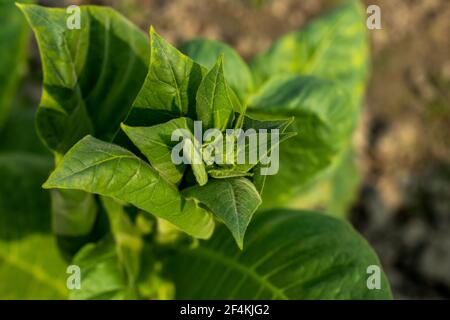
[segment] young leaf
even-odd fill
[[[193,187],[186,190],[182,193],[188,198],[194,198],[204,204],[228,227],[240,248],[242,249],[244,236],[248,226],[254,213],[261,203],[261,199],[259,194],[253,185],[248,179],[242,178],[231,178],[222,180],[215,180],[202,187]]]
[[[203,129],[215,128],[222,131],[228,127],[229,127],[233,120],[234,115],[233,108],[233,103],[230,97],[230,89],[225,79],[223,65],[223,56],[220,56],[214,67],[206,75],[198,88],[196,100],[197,102],[196,106],[197,118],[203,122]]]
[[[232,167],[230,168],[216,168],[210,169],[207,171],[209,175],[213,178],[218,179],[224,179],[240,177],[251,177],[252,173],[247,172],[243,171],[238,171],[236,168]]]
[[[302,30],[284,36],[272,45],[268,50],[257,57],[251,65],[253,73],[259,85],[275,75],[291,74],[304,75],[312,75],[342,82],[352,91],[352,102],[355,108],[360,104],[368,74],[369,65],[367,32],[365,11],[360,0],[348,0],[342,6],[314,21]]]
[[[286,129],[291,125],[294,119],[293,117],[279,120],[259,120],[246,116],[245,116],[242,128],[244,130],[255,129],[255,134],[250,135],[246,138],[242,148],[237,148],[235,156],[238,157],[239,153],[244,153],[245,159],[249,160],[251,154],[257,154],[257,163],[251,163],[249,162],[235,165],[233,170],[244,172],[248,172],[259,164],[264,159],[271,154],[271,152],[277,148],[280,148],[280,144],[289,139],[297,135],[297,133],[293,132],[285,133]],[[260,152],[263,148],[260,144],[264,145],[264,141],[261,141],[261,137],[258,132],[261,130],[267,130],[267,141],[265,141],[265,153]],[[278,142],[271,140],[271,130],[279,130]],[[251,138],[259,140],[256,144],[250,144]],[[262,165],[260,169],[265,168]]]
[[[2,1],[0,4],[0,21],[2,21],[2,26],[0,29],[0,49],[2,53],[2,57],[0,61],[0,129],[8,116],[12,101],[16,93],[17,84],[20,77],[24,72],[28,42],[29,32],[26,21],[18,9],[15,5],[15,1]],[[21,2],[31,2],[26,0]]]
[[[34,5],[19,5],[29,22],[35,34],[40,50],[44,76],[43,92],[37,116],[37,129],[44,142],[51,150],[63,154],[80,139],[89,133],[110,141],[124,119],[145,78],[149,53],[148,41],[144,33],[115,11],[107,7],[81,6],[80,29],[69,30],[67,26],[67,14],[65,9],[47,8]]]
[[[196,249],[177,248],[176,254],[167,255],[164,271],[176,284],[176,299],[218,299],[235,300],[296,299],[391,299],[390,287],[383,272],[381,275],[381,290],[368,290],[367,285],[367,268],[372,265],[381,266],[377,257],[365,240],[345,221],[313,212],[282,210],[273,210],[256,215],[247,233],[245,246],[243,252],[236,248],[231,237],[223,227],[219,228],[210,241],[203,243]]]
[[[270,140],[270,134],[268,134],[267,140],[265,143],[257,133],[247,135],[245,138],[245,143],[241,146],[239,144],[235,152],[235,163],[232,167],[231,170],[237,172],[249,172],[264,160],[267,160],[271,153],[275,150],[280,148],[280,144],[289,139],[296,136],[297,134],[293,132],[283,133],[279,134],[279,140],[275,142]],[[245,163],[238,163],[239,157],[245,158]],[[255,157],[256,161],[250,161],[252,153]],[[264,144],[265,144],[265,152],[261,152]],[[258,143],[249,143],[253,139]],[[263,165],[260,169],[267,167],[267,165]],[[231,169],[225,168],[226,172]]]
[[[153,167],[165,178],[172,183],[177,184],[181,181],[186,167],[184,164],[176,165],[173,163],[171,154],[173,149],[179,142],[171,140],[173,132],[178,129],[185,129],[192,133],[193,127],[193,123],[191,119],[187,118],[177,118],[162,124],[157,125],[150,127],[131,127],[126,125],[122,125],[122,128],[128,137],[148,159]]]
[[[208,177],[205,166],[200,154],[201,148],[199,143],[192,132],[194,127],[193,122],[190,118],[177,118],[161,124],[150,127],[133,127],[122,125],[122,128],[129,138],[147,158],[160,174],[172,183],[177,184],[182,180],[186,167],[186,163],[174,164],[172,157],[173,148],[182,143],[183,145],[183,156],[189,161],[195,177],[199,185],[203,185],[207,183]],[[176,130],[185,130],[180,132],[182,141],[172,141],[172,135]]]
[[[137,207],[154,215],[167,220],[192,236],[204,239],[209,238],[214,228],[214,222],[210,213],[198,206],[195,202],[183,198],[176,187],[165,180],[149,165],[128,151],[118,146],[100,141],[88,135],[75,145],[66,155],[44,185],[44,188],[75,189],[110,197],[130,203]]]
[[[298,191],[329,166],[330,166],[339,153],[346,148],[350,140],[350,136],[355,124],[357,113],[353,112],[349,96],[343,88],[334,82],[312,77],[290,76],[272,78],[250,101],[250,112],[267,118],[296,116],[290,130],[298,133],[295,138],[289,139],[280,146],[280,162],[278,174],[267,177],[267,182],[272,188],[263,193],[264,207],[272,207],[289,202]]]
[[[201,66],[180,52],[156,33],[152,27],[150,31],[151,43],[151,56],[149,70],[143,86],[133,104],[130,116],[133,118],[133,113],[155,110],[172,114],[174,118],[188,115],[194,119],[195,111],[195,95],[202,79],[202,75],[205,71]]]
[[[195,61],[209,69],[213,68],[217,60],[222,53],[224,56],[224,73],[228,84],[237,94],[241,101],[244,101],[253,90],[253,82],[252,75],[248,66],[234,49],[226,44],[218,41],[199,38],[190,41],[186,43],[181,47],[181,51],[190,57]]]
[[[218,140],[207,146],[207,150],[211,149],[222,149],[221,144],[225,143],[228,139],[235,144],[234,155],[227,148],[223,148],[222,155],[222,162],[226,165],[212,166],[208,166],[208,173],[214,178],[222,178],[244,176],[250,176],[253,174],[248,172],[269,155],[274,149],[279,147],[279,144],[296,135],[296,133],[283,133],[292,122],[293,118],[281,120],[258,120],[245,116],[239,115],[241,124],[238,129],[242,129],[242,131],[236,131],[230,136],[224,133],[222,139]],[[272,134],[271,130],[278,130],[278,141],[272,141]],[[264,130],[267,134],[265,138],[262,137],[260,130]]]
[[[201,186],[205,185],[208,181],[208,176],[205,165],[203,161],[201,151],[201,147],[198,142],[194,137],[190,135],[186,141],[184,142],[189,144],[184,148],[185,154],[189,160],[189,163],[191,163],[192,170],[196,180],[199,185]]]
[[[66,271],[67,265],[60,256],[54,237],[51,233],[50,200],[48,193],[40,188],[52,165],[51,158],[39,156],[28,153],[12,153],[7,155],[0,155],[0,179],[5,182],[0,185],[0,299],[65,299],[68,294],[66,284],[67,276]]]

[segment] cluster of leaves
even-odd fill
[[[366,266],[380,263],[371,248],[346,222],[312,212],[274,209],[255,214],[261,206],[267,209],[300,201],[298,197],[307,187],[313,195],[322,184],[341,180],[342,168],[349,172],[347,162],[352,160],[350,138],[355,125],[367,75],[367,48],[362,10],[358,0],[349,2],[297,32],[284,36],[248,66],[232,48],[217,41],[198,39],[188,42],[178,50],[151,29],[150,39],[135,26],[115,11],[104,7],[86,6],[81,8],[82,29],[68,31],[66,10],[29,5],[19,6],[32,28],[38,43],[43,69],[43,91],[36,117],[38,135],[54,156],[55,168],[43,186],[51,191],[51,228],[66,259],[82,269],[82,289],[70,291],[70,298],[242,298],[246,299],[355,298],[385,298],[390,296],[387,280],[382,275],[382,290],[371,291],[366,288]],[[249,165],[174,164],[171,158],[172,148],[178,143],[170,140],[174,129],[186,129],[194,150],[209,148],[208,144],[200,145],[193,133],[193,120],[201,120],[205,128],[280,129],[280,174],[267,177],[259,175],[261,164]],[[39,298],[67,296],[63,278],[65,265],[49,242],[45,264],[30,267],[29,258],[24,258],[33,248],[33,239],[49,232],[47,225],[36,232],[27,232],[23,239],[0,238],[0,280],[10,269],[27,274],[21,289],[25,292],[30,277],[37,286],[47,286],[49,293],[43,292]],[[28,160],[26,182],[22,192],[30,193],[30,212],[37,214],[31,221],[45,221],[50,208],[46,193],[36,187],[49,169],[48,163],[28,159],[0,162],[0,174],[10,181],[22,181],[23,173],[10,169]],[[332,203],[332,207],[343,208],[341,197],[329,194],[310,205]],[[11,212],[11,200],[1,197],[0,209]],[[14,204],[23,216],[29,216],[18,199]],[[1,224],[10,227],[15,224],[7,220]],[[19,297],[37,297],[34,292]]]

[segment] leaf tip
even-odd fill
[[[202,174],[197,177],[198,176],[196,176],[198,184],[201,186],[205,186],[208,182],[208,178],[207,174],[204,175]]]
[[[241,251],[243,251],[243,239],[235,239],[238,246]]]
[[[42,184],[42,188],[45,189],[52,189],[53,187],[48,179],[47,181]]]
[[[17,8],[24,14],[26,14],[27,9],[30,5],[24,3],[16,2],[14,3]]]
[[[126,124],[122,122],[121,124],[120,122],[120,128],[126,133],[130,127],[126,125]]]
[[[223,69],[224,59],[224,55],[222,52],[218,57],[216,64],[220,69]]]
[[[158,40],[162,38],[156,31],[153,25],[151,25],[150,28],[150,38],[151,42],[155,40]]]

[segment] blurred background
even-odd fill
[[[450,298],[450,72],[450,0],[371,0],[364,3],[380,5],[382,15],[382,30],[369,31],[372,55],[372,72],[360,125],[355,138],[359,166],[363,176],[356,200],[352,206],[349,219],[374,247],[380,258],[390,281],[395,299],[422,298]],[[45,5],[96,4],[113,6],[147,31],[152,24],[160,34],[176,45],[197,36],[221,40],[233,46],[245,59],[249,59],[269,46],[272,41],[284,34],[297,29],[336,4],[336,0],[139,0],[37,1]],[[29,75],[21,87],[21,98],[36,106],[40,98],[41,72],[36,44],[30,49],[31,61]]]

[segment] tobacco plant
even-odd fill
[[[0,296],[11,298],[134,299],[370,299],[391,297],[385,275],[380,273],[381,289],[370,290],[367,285],[367,267],[380,264],[371,248],[346,221],[323,214],[294,208],[322,208],[337,216],[345,212],[357,180],[351,149],[351,136],[356,124],[368,74],[368,53],[363,11],[358,1],[349,1],[303,29],[284,36],[247,64],[230,46],[214,40],[195,39],[176,49],[151,27],[149,37],[113,9],[94,6],[81,6],[81,29],[68,30],[66,10],[26,4],[18,5],[32,29],[38,44],[43,70],[42,96],[36,116],[36,127],[39,138],[52,153],[54,165],[49,176],[50,166],[45,156],[0,158],[1,177],[19,190],[20,197],[7,198],[15,192],[7,186],[1,196],[2,224],[0,243],[0,280],[10,285],[0,291]],[[221,164],[201,162],[175,164],[170,155],[178,142],[172,139],[173,130],[182,129],[193,150],[206,150],[213,142],[201,142],[195,134],[195,122],[201,119],[204,129],[218,128],[225,138],[227,129],[280,130],[279,142],[270,141],[265,153],[259,153],[254,164],[239,164],[234,158]],[[279,174],[266,176],[260,173],[268,157],[280,151]],[[73,288],[67,279],[74,266],[80,270],[81,286]],[[247,155],[252,151],[247,143],[240,151]],[[51,234],[57,238],[57,250],[47,224],[51,219]],[[16,237],[8,232],[17,228]]]

